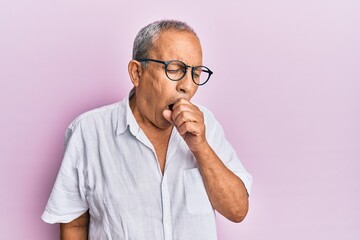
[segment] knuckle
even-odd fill
[[[186,103],[188,101],[184,98],[180,98],[179,101],[179,103]]]

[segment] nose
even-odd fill
[[[180,80],[178,82],[177,87],[177,91],[182,94],[189,95],[187,94],[192,95],[192,91],[194,91],[197,86],[193,81],[192,78],[192,73],[191,68],[189,68],[186,73],[184,77]]]

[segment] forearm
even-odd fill
[[[248,193],[241,179],[226,167],[210,146],[206,143],[201,149],[201,151],[193,152],[194,155],[197,160],[207,193],[214,208],[221,214],[230,220],[236,222],[242,221],[246,216],[248,209]]]
[[[60,224],[60,240],[87,240],[88,238],[88,232],[89,214],[90,213],[86,212],[78,218],[68,223],[64,223]]]
[[[209,145],[206,139],[206,129],[204,121],[204,115],[197,106],[193,105],[188,99],[181,98],[176,101],[171,110],[164,110],[163,114],[164,118],[174,125],[187,144],[190,150],[196,158],[204,183],[209,198],[213,206],[217,211],[230,220],[236,222],[242,221],[246,215],[248,210],[248,196],[247,191],[242,181],[232,172],[226,167]]]

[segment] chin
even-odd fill
[[[164,119],[162,123],[160,123],[162,124],[157,127],[164,130],[169,129],[167,128],[174,126],[172,124],[165,119]]]

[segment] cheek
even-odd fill
[[[169,80],[165,77],[161,75],[162,76],[158,76],[158,78],[153,80],[151,88],[156,92],[158,98],[165,98],[172,94],[172,92],[176,90],[176,82]]]
[[[140,79],[139,84],[139,89],[142,95],[143,96],[147,98],[155,93],[156,94],[158,87],[158,81],[156,75],[154,74],[146,73],[148,74],[144,74],[142,78]]]
[[[143,104],[147,106],[151,109],[157,108],[157,107],[163,103],[168,96],[170,91],[170,86],[164,83],[162,79],[148,78],[147,79],[143,79],[142,78],[143,82],[139,84],[139,92],[140,96],[142,96],[143,100]]]
[[[149,104],[154,104],[164,102],[166,102],[176,94],[176,87],[178,82],[169,80],[162,71],[154,71],[152,72],[147,72],[139,82],[139,89],[141,93]]]

